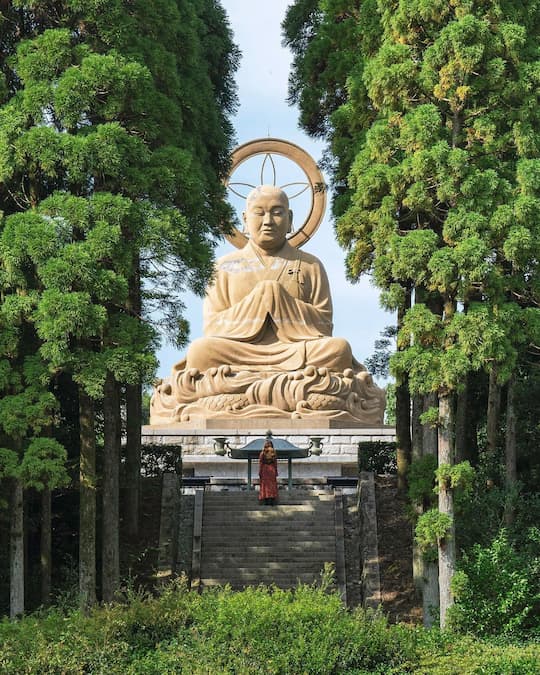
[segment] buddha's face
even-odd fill
[[[263,186],[253,191],[247,198],[246,210],[243,214],[243,219],[252,242],[265,251],[278,250],[285,243],[287,232],[289,232],[292,220],[292,213],[289,209],[288,199],[285,193],[278,188],[271,186]]]

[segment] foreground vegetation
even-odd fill
[[[164,588],[157,598],[127,593],[126,602],[94,609],[87,617],[77,611],[53,610],[27,617],[16,623],[0,623],[0,672],[5,673],[130,673],[163,675],[167,673],[430,673],[498,673],[528,674],[536,672],[540,657],[540,643],[518,644],[498,643],[406,626],[390,626],[382,615],[361,610],[347,612],[337,594],[329,593],[324,584],[318,588],[302,586],[296,592],[254,587],[238,593],[225,588],[199,594],[189,592],[182,581]]]

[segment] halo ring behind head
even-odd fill
[[[305,244],[313,235],[319,226],[324,216],[326,205],[326,188],[322,174],[314,160],[305,150],[290,142],[273,138],[253,140],[239,146],[233,151],[231,159],[231,166],[226,183],[228,187],[233,173],[242,163],[256,155],[279,155],[285,157],[298,165],[306,176],[311,192],[311,205],[307,216],[303,224],[294,231],[288,239],[289,243],[298,248]],[[247,244],[248,240],[246,236],[235,227],[226,237],[235,247],[242,248]]]

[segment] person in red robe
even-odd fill
[[[267,439],[259,456],[259,474],[260,482],[259,501],[267,505],[275,505],[278,496],[277,475],[278,477],[277,459],[277,455],[272,442]]]

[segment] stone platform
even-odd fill
[[[143,426],[142,431],[142,444],[171,445],[182,445],[183,472],[188,472],[195,476],[210,476],[224,478],[245,478],[248,462],[219,456],[214,451],[214,437],[227,437],[229,444],[233,447],[240,447],[257,438],[264,438],[270,429],[275,437],[283,438],[299,447],[308,447],[311,437],[321,437],[323,445],[322,455],[294,460],[294,476],[299,478],[326,477],[358,474],[358,443],[378,441],[391,442],[395,440],[395,428],[391,426],[383,426],[375,428],[330,428],[326,419],[323,424],[309,427],[298,425],[284,427],[277,423],[285,420],[269,419],[258,421],[257,428],[244,425],[239,429],[237,420],[235,427],[220,426],[215,428],[197,429],[186,429],[175,425],[161,426]],[[288,463],[284,461],[279,473],[285,477]]]

